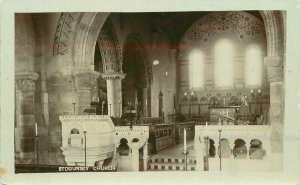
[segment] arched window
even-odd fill
[[[228,89],[233,87],[234,67],[233,63],[234,61],[234,54],[233,50],[234,50],[232,43],[227,39],[221,39],[216,43],[214,52],[215,58],[215,78],[216,88]]]
[[[201,88],[203,87],[204,77],[204,66],[203,55],[201,51],[193,51],[190,56],[189,61],[189,82],[190,88]]]
[[[70,133],[73,134],[80,134],[79,130],[75,128],[73,128]]]
[[[257,88],[261,86],[262,76],[262,57],[261,50],[258,46],[254,45],[250,45],[252,46],[247,47],[245,55],[245,76],[246,86],[249,87],[253,88]]]

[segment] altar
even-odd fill
[[[240,107],[241,106],[211,106],[207,108],[209,108],[210,118],[210,122],[219,122],[219,118],[221,115],[221,117],[234,119],[237,111]]]

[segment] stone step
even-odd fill
[[[149,171],[185,171],[185,163],[150,163],[149,166]],[[195,171],[196,165],[194,164],[188,164],[187,166],[187,170],[190,171]]]

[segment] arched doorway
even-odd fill
[[[262,146],[262,142],[261,141],[257,139],[253,139],[252,141],[251,139],[250,146],[251,144],[249,151],[250,159],[263,159],[263,157],[265,154]]]
[[[221,139],[220,142],[220,144],[218,148],[218,154],[219,156],[221,151],[221,157],[224,158],[230,158],[231,152],[230,143],[229,145],[229,140],[227,139]]]
[[[92,98],[93,103],[95,101],[99,103],[99,104],[96,109],[96,114],[101,115],[107,115],[108,113],[107,93],[107,87],[106,80],[102,78],[101,74],[105,73],[104,72],[104,68],[103,61],[101,55],[101,48],[98,42],[97,41],[95,49],[94,64],[94,70],[100,73],[99,79],[98,77],[97,84],[98,85],[95,89],[91,89],[93,90],[94,96],[92,96],[97,98]]]
[[[122,83],[123,103],[123,110],[134,109],[136,112],[137,116],[145,116],[147,111],[151,108],[149,96],[149,86],[147,78],[148,78],[147,73],[147,67],[144,50],[140,41],[136,38],[129,36],[124,46],[123,53],[123,62],[122,71],[126,74],[125,78]]]
[[[209,140],[209,157],[215,157],[216,153],[216,150],[214,144],[215,144],[214,140],[210,139]]]
[[[123,137],[120,141],[120,146],[119,144],[118,151],[120,156],[128,156],[129,154],[129,150],[128,141],[124,138]]]
[[[247,150],[246,143],[245,141],[241,139],[237,139],[236,141],[235,139],[233,153],[234,154],[234,158],[238,159],[242,159],[246,158],[247,154]]]

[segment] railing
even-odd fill
[[[141,124],[148,124],[153,125],[163,123],[163,118],[161,117],[141,117],[138,122]]]
[[[219,138],[219,131],[221,131],[221,138],[228,139],[232,144],[237,139],[242,139],[246,141],[249,144],[252,139],[257,139],[265,143],[269,142],[270,137],[271,133],[271,125],[207,125],[209,126],[196,125],[195,128],[195,138],[199,138],[202,139],[207,136],[212,139],[216,142],[218,142]]]

